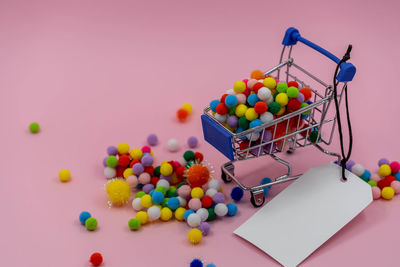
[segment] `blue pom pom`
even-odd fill
[[[259,100],[260,102],[260,100],[257,95],[258,94],[250,94],[248,97],[247,102],[248,102],[250,106],[254,106]]]
[[[244,194],[243,188],[242,190],[240,187],[234,187],[231,192],[231,198],[235,201],[237,202],[241,200]]]
[[[311,101],[310,100],[306,101],[307,104],[310,105],[314,102]]]
[[[310,115],[310,113],[304,115],[302,113],[301,118],[302,119],[307,119]]]
[[[238,102],[238,100],[236,96],[234,95],[229,95],[225,98],[225,102],[226,106],[231,107],[237,106],[236,105]]]
[[[217,105],[221,102],[218,100],[212,100],[210,103],[210,107],[213,112],[216,112],[216,109]]]
[[[256,120],[251,121],[249,125],[249,128],[253,128],[261,125],[264,123],[259,119],[254,119]],[[260,130],[256,132],[260,132],[263,130]]]
[[[394,178],[395,177],[397,181],[400,181],[400,172],[396,172],[398,173],[394,174]]]
[[[152,196],[154,192],[154,189],[152,189],[149,193],[150,196]]]
[[[227,205],[228,211],[227,215],[229,216],[233,216],[236,215],[238,208],[236,204],[232,203],[228,203]]]
[[[211,263],[209,264],[207,264],[206,267],[216,267],[216,265]]]
[[[136,187],[137,189],[141,189],[144,185],[142,184],[138,184]]]
[[[264,177],[260,183],[260,185],[266,184],[272,182],[272,181],[269,177],[265,177],[265,179]],[[269,187],[266,187],[262,190],[264,190],[264,197],[267,196],[268,193],[271,187],[272,186],[267,186]]]
[[[91,214],[89,212],[85,211],[84,211],[82,212],[81,212],[79,216],[79,221],[80,219],[81,224],[85,225],[85,223],[87,219],[91,218]]]
[[[370,180],[371,174],[369,170],[365,169],[364,173],[362,174],[360,178],[361,178],[365,181],[368,182]]]
[[[190,267],[203,267],[203,265],[202,261],[198,259],[194,259],[190,264]]]
[[[155,191],[152,195],[152,199],[153,203],[158,204],[162,203],[163,199],[164,201],[164,196],[161,192],[157,191]]]
[[[176,197],[171,197],[173,198],[169,198],[167,202],[168,207],[172,210],[176,210],[179,207],[180,203],[178,198]]]
[[[194,211],[190,209],[184,212],[184,217],[185,221],[187,221],[187,217],[188,218],[190,214],[194,213]]]

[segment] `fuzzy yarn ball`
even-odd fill
[[[234,187],[231,192],[231,197],[234,201],[239,202],[242,198],[244,194],[244,192],[242,188],[238,187]]]

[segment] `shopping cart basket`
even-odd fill
[[[204,109],[204,113],[201,117],[204,137],[206,141],[212,145],[230,160],[221,166],[221,178],[226,182],[234,181],[244,190],[251,192],[251,203],[256,207],[260,207],[265,201],[264,188],[295,179],[301,176],[301,174],[291,176],[292,169],[290,163],[278,157],[277,154],[284,151],[290,153],[299,148],[313,145],[323,153],[337,157],[339,163],[341,159],[339,154],[330,152],[319,145],[322,143],[326,145],[331,144],[336,122],[336,114],[330,115],[328,111],[335,96],[333,86],[321,80],[297,64],[291,56],[293,46],[300,42],[310,47],[326,56],[337,64],[341,62],[339,58],[324,49],[302,37],[296,28],[288,28],[282,41],[283,49],[277,66],[265,72],[265,76],[269,76],[287,81],[292,80],[296,81],[303,87],[309,87],[313,93],[313,101],[309,105],[291,113],[278,117],[271,121],[239,133],[234,133],[214,118],[209,106]],[[287,173],[276,178],[271,182],[262,185],[248,186],[241,183],[239,178],[234,176],[234,162],[252,159],[267,155],[287,167]],[[343,62],[340,66],[340,70],[336,78],[337,98],[339,105],[348,82],[352,80],[356,72],[356,68],[351,63]],[[262,137],[268,133],[272,138],[254,138],[260,135]],[[284,134],[276,135],[278,128],[283,129]],[[242,142],[246,142],[246,146],[241,146]],[[309,137],[313,131],[314,138]]]

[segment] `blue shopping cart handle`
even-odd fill
[[[337,64],[340,62],[340,59],[328,51],[321,47],[306,39],[301,36],[299,32],[296,28],[291,27],[286,30],[282,43],[283,45],[288,46],[296,45],[298,41],[312,48],[317,51],[326,56]],[[352,80],[356,72],[356,67],[352,64],[347,62],[343,62],[340,66],[340,70],[337,76],[337,80],[340,82],[348,82]]]

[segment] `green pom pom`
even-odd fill
[[[161,166],[158,166],[154,168],[154,173],[153,171],[154,175],[154,176],[159,177],[160,177],[160,173],[161,175],[160,170]]]
[[[277,91],[273,94],[273,99],[275,100],[277,95],[280,93]]]
[[[114,156],[109,156],[106,161],[107,166],[112,167],[112,168],[116,167],[118,163],[118,159]]]
[[[272,102],[268,104],[268,111],[273,114],[277,114],[280,111],[281,107],[279,103],[275,102]]]
[[[170,186],[169,191],[168,189],[167,195],[170,199],[172,197],[176,197],[178,196],[177,192],[177,188],[174,186]]]
[[[195,153],[193,151],[189,150],[187,150],[184,154],[183,156],[184,158],[187,162],[191,161],[195,159]]]
[[[131,230],[135,231],[139,229],[141,225],[140,220],[136,218],[132,218],[134,219],[130,219],[128,223],[128,225],[130,229]]]
[[[309,140],[313,143],[315,143],[321,141],[321,135],[318,134],[318,130],[315,130],[311,132],[309,136]]]
[[[96,219],[92,217],[93,218],[88,218],[85,222],[85,224],[86,228],[90,231],[94,231],[97,227],[98,223]]]
[[[239,127],[243,129],[243,130],[247,130],[249,127],[249,122],[244,115],[243,117],[239,118],[238,123]]]
[[[145,195],[147,194],[143,191],[140,191],[136,193],[136,198],[140,198]]]
[[[164,196],[165,196],[167,192],[165,187],[161,186],[157,186],[159,187],[156,187],[155,191],[161,192]]]
[[[168,207],[167,201],[168,203],[169,198],[164,198],[164,199],[161,204],[162,207]]]
[[[38,123],[36,122],[34,122],[30,124],[29,127],[30,131],[33,133],[37,133],[39,131],[40,127]]]
[[[372,187],[377,186],[377,182],[373,180],[369,180],[371,181],[368,181],[368,184]]]
[[[177,185],[177,189],[178,189],[182,186],[186,184],[187,183],[182,182]]]
[[[299,94],[299,90],[295,87],[292,86],[288,88],[286,94],[287,92],[288,97],[292,98],[296,98]]]
[[[278,93],[286,93],[286,92],[288,88],[288,87],[287,83],[283,82],[279,82],[281,83],[278,83],[277,88],[276,88]]]
[[[237,106],[232,106],[234,107],[230,107],[228,111],[228,114],[231,115],[235,115],[236,107]]]
[[[307,107],[308,105],[308,103],[303,102],[302,104],[301,102],[300,108]],[[312,110],[308,110],[304,112],[303,111],[302,115],[306,115],[310,113],[311,111]]]
[[[216,219],[216,215],[214,210],[215,209],[211,208],[206,209],[208,210],[209,215],[207,219],[207,221],[212,221]]]

